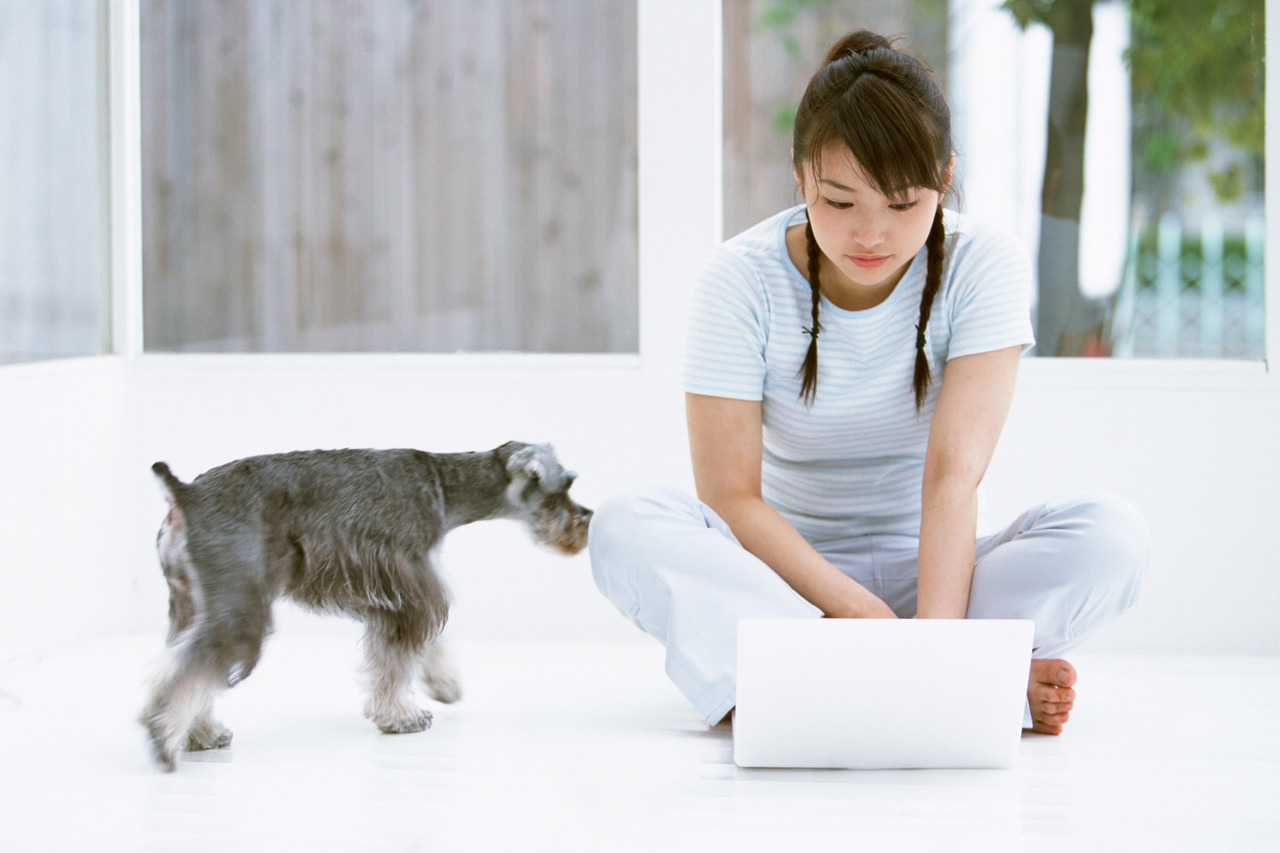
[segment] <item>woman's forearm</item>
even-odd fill
[[[776,572],[793,590],[831,617],[891,617],[895,615],[885,603],[825,560],[783,516],[765,502],[761,493],[762,451],[762,409],[760,401],[728,399],[689,393],[686,398],[691,454],[698,497],[712,507],[728,525],[742,546]]]
[[[855,618],[891,618],[895,615],[885,603],[864,587],[837,569],[813,549],[784,517],[760,498],[741,498],[712,505],[729,526],[744,548],[766,563],[798,593],[830,617]]]
[[[966,615],[974,565],[977,513],[977,488],[967,479],[942,477],[932,481],[927,478],[922,493],[922,508],[918,566],[918,588],[917,615],[921,618],[962,618]]]

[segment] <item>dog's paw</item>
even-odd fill
[[[418,733],[431,727],[433,717],[429,711],[418,709],[414,714],[401,719],[390,721],[375,721],[381,731],[388,734]]]
[[[218,723],[212,723],[207,725],[195,727],[190,733],[186,747],[188,751],[196,751],[220,749],[228,747],[232,743],[233,731]]]
[[[445,704],[449,704],[459,701],[462,697],[462,690],[458,677],[452,672],[437,672],[424,675],[423,682],[428,694],[435,700]]]

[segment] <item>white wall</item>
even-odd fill
[[[987,480],[994,514],[1009,517],[1039,497],[1088,488],[1105,488],[1130,498],[1146,516],[1152,535],[1152,558],[1144,593],[1138,607],[1090,645],[1100,650],[1191,653],[1280,654],[1280,574],[1277,570],[1280,528],[1275,522],[1280,504],[1280,395],[1273,377],[1238,375],[1228,365],[1091,363],[1026,360],[1015,403]]]
[[[134,607],[136,576],[122,558],[131,544],[120,524],[124,503],[110,495],[110,485],[124,479],[122,452],[124,417],[118,370],[107,361],[91,360],[0,368],[0,660],[27,649],[119,628],[130,616]]]
[[[163,632],[165,592],[152,545],[164,505],[147,469],[163,458],[183,477],[244,454],[308,447],[412,445],[431,450],[481,449],[512,438],[551,441],[581,477],[574,490],[587,505],[630,483],[652,480],[689,485],[677,366],[685,293],[697,266],[719,235],[719,82],[717,1],[643,0],[640,21],[640,204],[641,355],[633,358],[572,359],[444,358],[413,356],[216,357],[122,356],[0,368],[0,660],[59,641],[121,631]],[[1280,383],[1256,366],[1029,361],[987,484],[993,518],[1004,520],[1041,497],[1079,488],[1108,488],[1130,497],[1148,517],[1155,540],[1145,597],[1134,611],[1091,643],[1090,650],[1280,655],[1279,528],[1275,523],[1280,494]],[[594,590],[585,554],[568,560],[536,550],[515,527],[496,522],[457,532],[442,555],[458,601],[451,627],[461,636],[624,640],[641,638]],[[327,631],[336,623],[285,613],[280,627]],[[1272,300],[1271,329],[1280,323]]]
[[[681,400],[673,379],[653,376],[635,361],[580,367],[433,366],[431,360],[372,357],[224,359],[150,357],[139,360],[114,358],[18,367],[0,371],[0,409],[6,412],[0,464],[0,529],[0,659],[54,642],[112,631],[163,631],[166,596],[152,545],[164,506],[148,467],[165,458],[183,478],[242,455],[306,447],[405,446],[451,451],[491,447],[509,439],[553,441],[566,464],[580,471],[576,494],[588,506],[628,484],[653,480],[689,486]],[[986,487],[993,520],[1006,520],[1039,498],[1077,489],[1105,488],[1127,495],[1146,513],[1154,536],[1152,564],[1143,599],[1133,612],[1091,644],[1092,650],[1280,655],[1279,526],[1274,522],[1280,502],[1280,396],[1267,378],[1084,376],[1056,365],[1029,361]],[[457,601],[452,627],[460,637],[629,640],[640,637],[593,589],[586,555],[565,559],[536,548],[514,524],[492,523],[457,532],[442,555]],[[284,611],[282,627],[329,630],[322,621]]]

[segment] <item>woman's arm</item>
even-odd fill
[[[917,615],[922,618],[962,618],[966,615],[974,562],[977,510],[977,489],[984,476],[1011,405],[1022,346],[956,358],[947,362],[929,435],[922,489],[922,508],[918,568],[918,592]]]
[[[761,491],[762,441],[761,403],[686,393],[686,409],[694,474],[698,497],[710,506],[729,526],[744,547],[776,571],[792,588],[830,617],[895,617],[888,605],[823,559],[803,538],[792,525],[763,500]]]

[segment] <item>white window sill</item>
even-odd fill
[[[1207,389],[1276,391],[1280,385],[1264,361],[1170,359],[1053,358],[1029,357],[1023,360],[1020,372],[1020,383],[1028,387],[1042,388],[1153,389],[1186,390]]]

